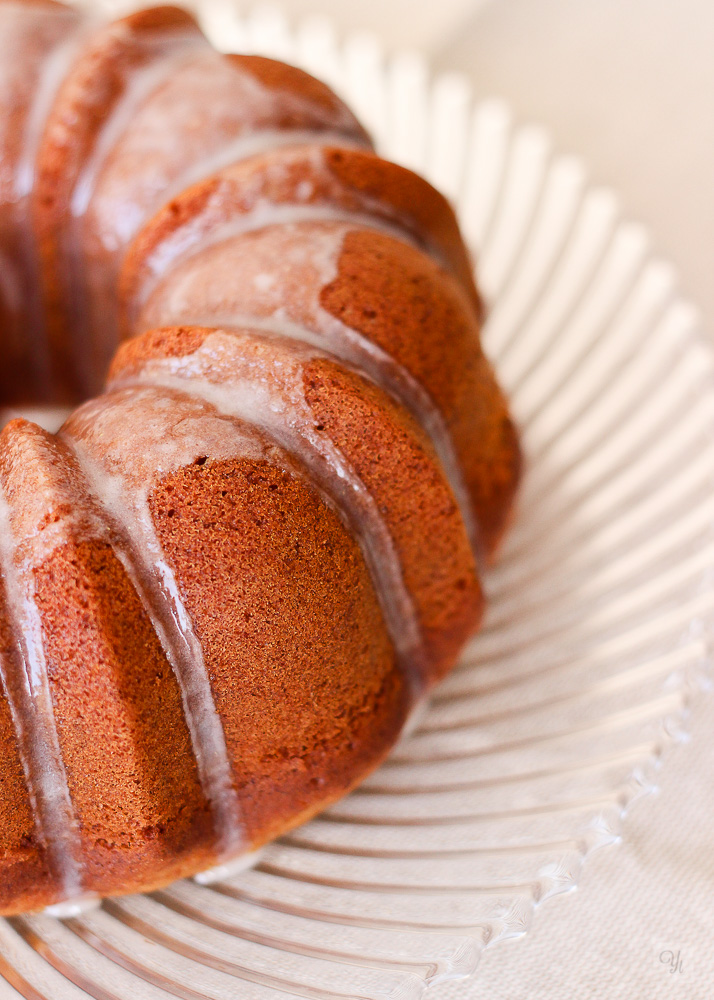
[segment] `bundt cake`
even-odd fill
[[[507,406],[479,346],[480,304],[467,255],[449,204],[421,178],[376,156],[359,122],[325,86],[297,69],[257,56],[223,56],[212,49],[189,14],[168,6],[106,24],[50,0],[0,0],[0,405],[80,404],[55,435],[24,419],[10,420],[0,436],[0,913],[9,914],[116,893],[147,890],[241,856],[322,809],[376,766],[394,742],[413,702],[451,667],[482,614],[480,571],[503,533],[518,477],[519,449]]]

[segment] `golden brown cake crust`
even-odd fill
[[[418,428],[413,418],[373,385],[330,360],[315,360],[305,367],[304,378],[305,396],[319,425],[341,451],[374,498],[385,517],[402,564],[406,586],[414,596],[432,670],[430,682],[445,674],[452,666],[464,642],[475,631],[481,616],[483,601],[474,558],[457,505],[425,435]]]
[[[244,822],[253,845],[271,838],[279,829],[295,824],[347,791],[357,776],[380,762],[404,717],[408,702],[405,680],[397,664],[359,547],[336,515],[307,482],[264,462],[216,462],[209,459],[165,478],[151,494],[150,505],[162,546],[171,561],[202,645],[235,772]]]
[[[317,430],[334,444],[376,503],[394,544],[408,593],[413,597],[417,619],[423,634],[430,673],[424,681],[430,684],[452,666],[459,649],[479,624],[483,602],[476,564],[460,511],[429,440],[415,419],[385,392],[356,373],[327,358],[313,358],[302,365],[302,391]],[[157,359],[184,357],[190,370],[191,356],[204,344],[216,355],[218,348],[210,346],[214,330],[182,329],[152,331],[122,345],[113,364],[110,378],[121,386],[123,379],[137,377],[145,364]],[[260,341],[256,356],[268,354],[278,370],[290,364],[290,345]],[[160,371],[154,368],[148,378],[160,378]],[[174,374],[181,370],[172,365]]]
[[[46,347],[37,272],[33,258],[33,239],[30,231],[30,196],[26,179],[28,146],[33,140],[32,105],[44,65],[54,49],[73,37],[81,18],[77,11],[50,0],[0,0],[0,42],[11,55],[0,55],[0,400],[5,405],[27,403],[38,396],[48,397],[53,392],[46,363]]]
[[[459,286],[431,260],[408,246],[375,233],[356,231],[346,235],[336,279],[320,293],[321,305],[330,313],[377,344],[410,371],[425,386],[444,415],[470,491],[486,553],[491,556],[500,542],[519,479],[521,459],[517,435],[509,414],[507,402],[480,347],[478,326]]]
[[[0,913],[10,913],[26,909],[39,909],[53,902],[58,895],[58,887],[48,866],[35,824],[33,812],[28,794],[6,690],[3,685],[0,695]],[[6,659],[17,655],[12,634],[7,620],[4,587],[0,591],[0,657]]]
[[[473,277],[473,264],[461,238],[458,223],[452,208],[443,196],[417,174],[404,168],[385,170],[379,157],[364,151],[332,148],[325,151],[326,161],[329,168],[342,183],[364,196],[381,200],[394,207],[396,213],[413,219],[414,232],[428,235],[434,246],[439,248],[455,274],[471,298],[479,318],[483,318],[483,305]]]
[[[166,6],[137,12],[99,31],[76,62],[60,89],[47,125],[39,155],[33,195],[34,221],[42,266],[43,294],[48,327],[49,345],[56,384],[65,387],[66,399],[75,401],[81,397],[84,380],[77,364],[76,338],[83,332],[76,329],[81,318],[73,284],[74,277],[66,246],[73,239],[67,230],[72,217],[70,199],[80,172],[104,123],[127,90],[132,72],[154,58],[152,47],[136,45],[139,37],[174,32],[180,42],[189,31],[201,37],[194,19],[182,9]]]
[[[209,46],[190,15],[172,7],[155,8],[99,28],[76,11],[57,30],[48,23],[63,7],[27,0],[34,19],[47,15],[47,35],[20,46],[0,87],[14,109],[0,123],[0,263],[21,244],[26,275],[0,285],[0,324],[16,320],[41,285],[50,343],[37,354],[62,390],[41,398],[76,399],[102,380],[122,324],[124,337],[104,392],[82,403],[54,436],[25,420],[11,421],[0,434],[0,914],[12,914],[89,896],[144,891],[233,860],[311,817],[360,781],[386,756],[416,700],[450,669],[484,613],[480,573],[503,533],[519,476],[520,452],[505,400],[479,345],[481,302],[454,214],[446,199],[416,174],[376,157],[361,126],[329,88],[297,69],[257,56],[223,56]],[[21,180],[28,187],[20,208],[9,209]],[[11,398],[0,379],[0,405]]]
[[[170,200],[140,232],[125,260],[119,280],[124,316],[124,336],[133,336],[137,314],[155,273],[154,261],[170,242],[180,243],[184,251],[226,223],[248,214],[261,204],[277,205],[323,206],[344,212],[361,213],[402,228],[415,240],[434,250],[460,281],[478,312],[481,304],[474,284],[470,260],[461,240],[454,214],[447,201],[419,175],[358,148],[337,148],[317,144],[313,146],[288,148],[244,160],[193,186]]]
[[[36,573],[37,605],[41,618],[58,734],[72,799],[79,821],[88,890],[103,894],[139,890],[156,879],[155,871],[162,871],[162,882],[210,865],[214,856],[214,833],[210,810],[201,792],[177,684],[154,630],[111,546],[99,541],[77,542],[57,550]]]
[[[230,54],[225,57],[240,69],[250,73],[263,85],[272,91],[304,99],[311,106],[320,107],[331,115],[344,114],[344,107],[332,90],[319,80],[297,67],[259,55]],[[280,126],[287,128],[301,128],[314,123],[306,120],[304,115],[297,115],[295,109],[286,102]],[[367,145],[370,141],[368,135],[357,121],[353,120],[350,124],[356,138],[361,138]]]

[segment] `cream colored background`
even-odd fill
[[[344,29],[366,28],[378,32],[393,47],[416,46],[427,52],[436,68],[464,71],[480,94],[506,97],[520,119],[544,122],[561,150],[579,153],[590,163],[593,179],[615,187],[628,214],[649,224],[657,249],[678,264],[684,289],[701,306],[705,325],[714,332],[714,6],[706,0],[285,0],[283,7],[294,17],[307,13],[330,14]],[[661,794],[636,805],[627,825],[623,844],[593,857],[577,892],[549,901],[537,915],[533,929],[524,939],[486,951],[475,984],[453,984],[433,990],[436,1000],[705,1000],[714,994],[714,701],[711,697],[694,712],[691,745],[676,749],[663,768]],[[671,974],[658,957],[664,950],[680,951],[683,972]]]

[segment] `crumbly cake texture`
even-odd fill
[[[509,520],[521,459],[505,399],[478,342],[483,309],[453,210],[425,180],[376,156],[361,125],[329,89],[300,70],[263,58],[215,53],[188,13],[164,6],[104,24],[50,0],[0,0],[0,405],[79,404],[55,436],[26,420],[11,420],[0,435],[0,915],[153,888],[231,862],[310,817],[353,787],[385,757],[416,700],[450,669],[483,615],[481,575]]]

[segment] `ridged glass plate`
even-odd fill
[[[242,22],[227,3],[205,3],[203,24],[221,48],[258,51],[296,62],[334,84],[371,128],[384,154],[424,173],[456,202],[465,232],[479,258],[479,279],[491,307],[484,342],[511,397],[529,463],[517,515],[497,568],[488,575],[490,609],[484,629],[388,762],[353,794],[310,823],[266,849],[253,869],[209,887],[186,881],[149,896],[112,900],[96,911],[61,922],[44,915],[0,921],[0,997],[115,1000],[331,998],[420,998],[430,983],[473,975],[483,948],[526,931],[538,903],[575,885],[587,854],[620,838],[623,815],[634,800],[652,788],[661,755],[683,733],[688,703],[706,684],[714,595],[713,475],[714,375],[712,348],[697,332],[697,313],[677,295],[672,267],[653,258],[644,229],[623,220],[612,192],[589,187],[580,160],[553,155],[543,129],[515,126],[501,102],[473,103],[466,84],[454,75],[430,81],[420,58],[403,55],[386,62],[375,40],[358,36],[339,46],[328,24],[313,20],[292,33],[279,15],[266,10]]]

